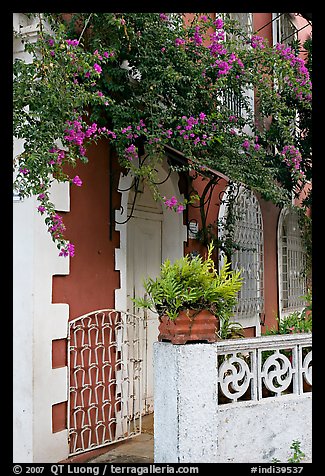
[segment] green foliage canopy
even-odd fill
[[[24,140],[24,150],[14,161],[16,176],[14,187],[24,197],[36,195],[40,202],[38,209],[44,216],[53,239],[63,255],[73,254],[73,250],[64,237],[65,228],[50,200],[49,190],[53,180],[69,181],[76,186],[82,186],[82,178],[68,176],[65,165],[74,166],[80,161],[87,162],[87,146],[105,135],[117,152],[121,165],[136,176],[144,178],[154,189],[156,198],[164,199],[154,186],[157,162],[162,161],[166,144],[181,152],[189,159],[188,168],[200,171],[210,167],[262,194],[263,198],[282,204],[291,201],[292,191],[298,193],[311,176],[311,84],[308,68],[311,64],[298,57],[295,49],[280,45],[270,46],[258,35],[248,36],[235,22],[218,17],[214,19],[207,14],[195,14],[191,21],[184,20],[183,14],[135,13],[80,13],[69,16],[51,13],[39,15],[39,40],[32,44],[26,43],[26,50],[32,55],[30,64],[18,59],[14,64],[14,136]],[[253,110],[250,93],[255,90],[258,115]],[[297,117],[301,118],[300,129],[295,126]],[[45,18],[51,29],[45,28]]]

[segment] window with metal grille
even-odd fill
[[[273,45],[280,43],[285,45],[286,47],[290,46],[292,42],[298,39],[298,31],[293,21],[290,13],[272,13],[272,23]],[[299,136],[299,119],[297,113],[295,117],[291,122],[290,127],[292,135]],[[277,90],[279,89],[279,85],[277,80],[275,78],[274,85]],[[279,71],[278,74],[280,76]]]
[[[235,202],[234,213],[236,218],[233,240],[238,245],[238,249],[232,255],[232,268],[241,270],[243,281],[243,285],[238,296],[238,304],[234,311],[237,318],[251,318],[258,319],[264,308],[264,277],[263,224],[261,210],[257,199],[253,192],[243,188],[241,188]]]
[[[239,117],[243,117],[244,112],[243,109],[243,105],[240,100],[239,96],[233,90],[229,89],[227,91],[223,91],[222,96],[223,100],[223,104],[236,116]]]
[[[248,89],[243,93],[247,100],[244,100],[237,92],[230,88],[228,90],[223,92],[222,95],[223,104],[229,109],[231,113],[238,117],[247,118],[253,111],[254,106],[253,99],[253,89]],[[239,27],[248,35],[252,35],[253,31],[253,13],[217,13],[216,16],[220,17],[224,20],[228,19],[237,22]],[[226,32],[225,37],[230,39],[234,37],[234,35]]]
[[[250,35],[253,33],[253,18],[252,13],[231,13],[227,12],[220,15],[224,18],[224,19],[229,18],[227,19],[234,20],[239,23],[239,25],[245,32],[246,33]]]
[[[279,280],[280,316],[282,317],[294,311],[301,310],[304,306],[304,301],[303,297],[306,293],[306,277],[305,273],[306,255],[302,240],[297,213],[293,210],[287,209],[281,212],[278,228],[278,248]]]
[[[229,88],[221,93],[223,107],[228,109],[230,115],[234,115],[239,118],[242,118],[248,120],[243,131],[249,134],[252,134],[251,129],[249,125],[249,121],[251,118],[254,111],[254,102],[253,89],[247,89],[242,92],[244,93],[240,95],[230,88]]]
[[[273,33],[273,44],[282,43],[288,46],[292,41],[298,39],[297,29],[291,19],[290,13],[272,13],[273,23],[272,21]]]
[[[251,327],[255,327],[255,334],[260,336],[261,332],[260,322],[264,311],[264,240],[262,215],[259,203],[254,193],[246,189],[242,186],[231,184],[226,190],[223,196],[218,217],[218,236],[222,243],[230,238],[229,233],[235,246],[231,256],[231,267],[235,270],[241,270],[241,275],[243,279],[243,285],[238,295],[237,304],[234,309],[232,319],[241,323],[244,328]],[[224,253],[220,251],[221,264],[224,258]]]

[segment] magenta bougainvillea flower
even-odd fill
[[[93,65],[93,69],[94,68],[96,72],[100,74],[102,72],[102,68],[101,67],[98,63],[96,63]]]
[[[74,182],[72,183],[79,187],[82,185],[82,181],[78,175],[77,175],[73,178],[72,182]]]

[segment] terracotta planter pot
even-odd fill
[[[218,337],[216,333],[219,329],[220,325],[219,318],[206,310],[201,311],[188,310],[184,311],[181,311],[175,320],[171,320],[166,316],[162,316],[160,319],[158,341],[169,341],[174,344],[184,344],[188,342],[208,342],[210,343],[218,341]]]

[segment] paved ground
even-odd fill
[[[153,426],[153,415],[148,415],[142,419],[142,434],[124,441],[107,447],[107,451],[106,452],[94,457],[90,457],[87,461],[87,463],[116,463],[120,464],[144,463],[153,463],[154,461],[153,457],[154,449]]]
[[[107,452],[87,461],[87,463],[116,463],[121,464],[126,463],[153,463],[153,436],[145,433],[121,443]]]

